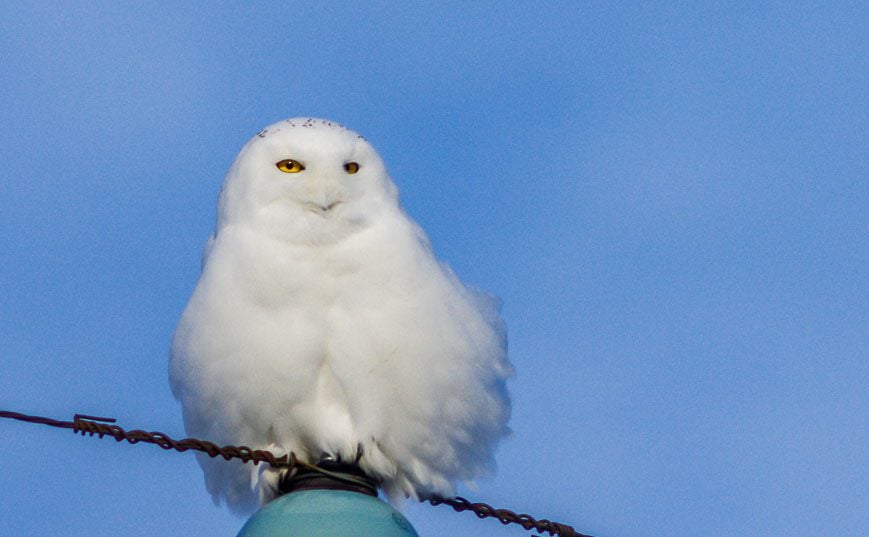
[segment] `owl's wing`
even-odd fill
[[[206,263],[213,247],[215,240],[215,234],[211,234],[205,244],[201,256],[201,270],[204,269]]]

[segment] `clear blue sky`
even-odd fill
[[[76,412],[118,417],[122,425],[183,435],[180,414],[166,383],[170,335],[198,276],[200,250],[213,225],[215,200],[224,174],[241,145],[264,125],[289,116],[310,115],[335,119],[364,134],[383,154],[409,213],[427,230],[439,255],[465,280],[503,297],[515,367],[513,437],[498,451],[499,473],[469,497],[562,521],[599,537],[869,535],[869,312],[869,224],[867,7],[864,2],[762,2],[756,3],[492,2],[337,3],[316,7],[277,2],[154,4],[148,10],[114,2],[3,3],[0,14],[0,407],[68,419]],[[234,535],[244,521],[212,506],[193,456],[76,437],[70,432],[0,421],[0,535]],[[526,533],[441,507],[410,506],[408,516],[423,535],[521,536]]]

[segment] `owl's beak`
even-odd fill
[[[304,205],[309,210],[319,215],[324,216],[331,211],[341,203],[340,201],[335,201],[327,205],[323,205],[316,203],[309,202]]]

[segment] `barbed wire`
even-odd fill
[[[173,450],[178,452],[195,451],[203,452],[212,458],[221,457],[226,460],[239,459],[244,463],[251,462],[255,465],[264,462],[271,466],[290,470],[297,466],[316,471],[321,471],[318,467],[297,459],[293,452],[279,457],[266,450],[253,449],[247,446],[220,446],[210,441],[193,438],[187,438],[176,440],[161,432],[150,432],[138,429],[128,431],[115,424],[117,419],[80,414],[74,414],[73,421],[65,421],[39,416],[29,415],[10,411],[0,410],[0,418],[10,419],[59,428],[72,429],[74,433],[98,438],[111,437],[117,442],[125,441],[131,444],[146,443],[155,445],[165,450]],[[427,500],[432,506],[445,505],[452,507],[456,512],[471,511],[480,519],[495,518],[504,525],[513,524],[519,525],[527,531],[533,530],[553,536],[568,537],[592,537],[578,532],[572,526],[544,519],[539,520],[527,514],[519,514],[506,509],[498,509],[484,503],[473,503],[462,497],[450,498],[434,497]]]
[[[484,503],[473,503],[463,497],[449,498],[434,498],[427,500],[434,506],[443,504],[452,507],[456,512],[471,511],[479,518],[495,518],[505,525],[516,524],[529,531],[533,530],[554,536],[571,537],[593,537],[577,532],[572,526],[544,519],[538,520],[527,514],[519,514],[506,509],[498,509]]]

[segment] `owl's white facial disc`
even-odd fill
[[[274,124],[264,129],[249,141],[239,154],[227,175],[221,193],[218,211],[217,234],[224,226],[236,224],[254,225],[258,231],[289,242],[315,244],[336,242],[365,228],[371,215],[377,215],[383,207],[396,205],[396,191],[380,158],[368,142],[355,132],[327,120],[304,118],[293,118]]]

